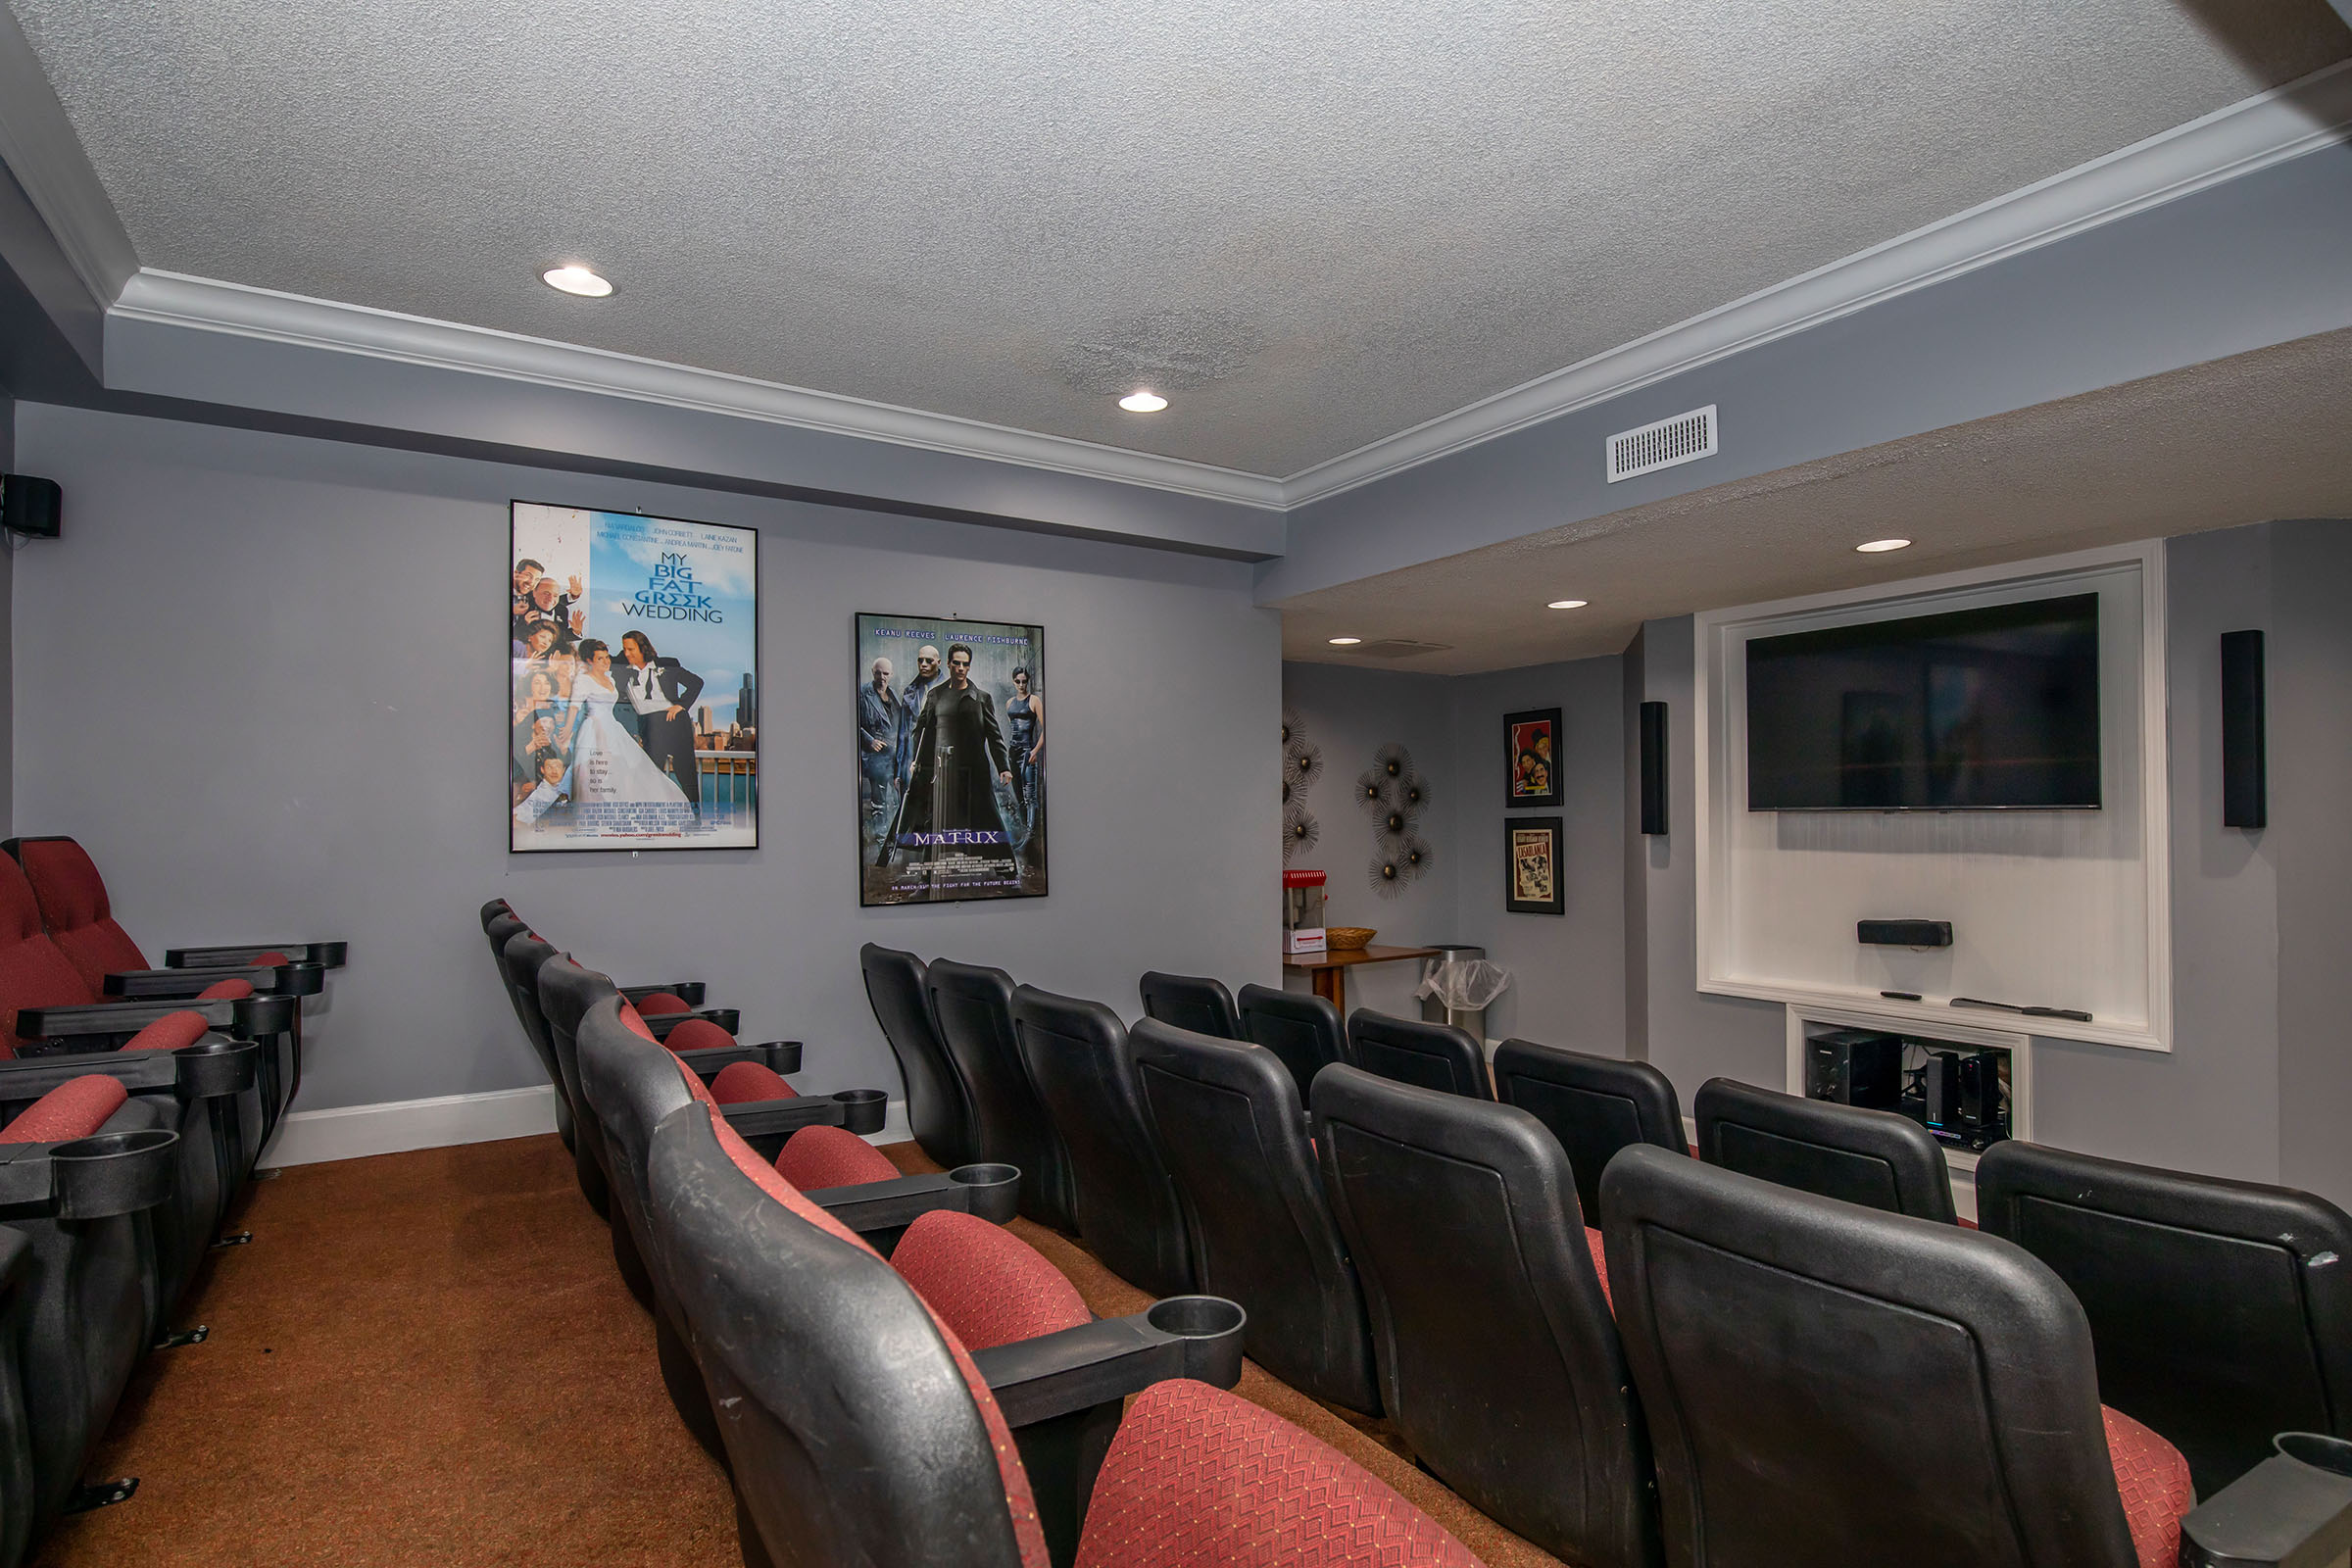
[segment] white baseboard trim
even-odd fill
[[[557,1130],[553,1086],[536,1087],[287,1113],[262,1157],[262,1166],[298,1165],[549,1134]],[[885,1129],[865,1138],[876,1146],[910,1139],[905,1102],[889,1101]]]

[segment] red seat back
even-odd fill
[[[45,931],[34,891],[17,861],[0,856],[0,1057],[14,1056],[17,1012],[24,1007],[85,1004],[98,999],[95,992]]]
[[[114,918],[104,881],[89,855],[70,836],[11,840],[11,849],[31,886],[43,922],[59,947],[78,970],[92,998],[102,994],[106,974],[151,967],[141,950]]]

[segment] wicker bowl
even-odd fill
[[[1326,929],[1326,944],[1330,950],[1352,951],[1366,948],[1376,933],[1375,929],[1347,926],[1333,926]]]

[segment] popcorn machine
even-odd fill
[[[1284,955],[1320,954],[1326,950],[1325,907],[1326,872],[1319,870],[1286,869],[1283,873],[1284,903]]]

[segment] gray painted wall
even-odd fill
[[[2270,754],[2270,826],[2264,833],[2277,865],[2278,945],[2279,1154],[2281,1180],[2348,1200],[2352,1191],[2352,1029],[2342,994],[2348,934],[2352,934],[2352,522],[2309,521],[2274,525],[2274,626],[2267,642]]]
[[[1322,832],[1317,846],[1293,858],[1292,866],[1324,869],[1329,875],[1328,923],[1375,927],[1377,946],[1410,946],[1477,940],[1458,929],[1455,876],[1463,851],[1457,825],[1462,819],[1448,705],[1454,682],[1443,677],[1317,664],[1283,664],[1283,703],[1298,714],[1324,757],[1326,775],[1305,797]],[[1390,900],[1374,894],[1367,874],[1376,847],[1373,820],[1354,801],[1353,786],[1380,747],[1393,741],[1404,744],[1433,792],[1419,831],[1435,852],[1430,872]],[[1417,1015],[1420,963],[1354,968],[1346,973],[1348,1003],[1395,1014]],[[1270,733],[1265,748],[1272,756],[1277,743]]]
[[[1154,964],[1272,982],[1277,973],[1277,906],[1272,893],[1279,654],[1275,617],[1251,607],[1245,566],[1143,550],[29,404],[19,408],[19,457],[67,487],[67,537],[17,563],[17,825],[82,837],[108,871],[121,919],[146,945],[300,932],[349,937],[355,961],[334,979],[303,1098],[307,1109],[523,1086],[539,1080],[479,938],[476,906],[501,894],[585,960],[628,977],[706,977],[759,1039],[795,1034],[810,1044],[804,1088],[898,1083],[861,991],[855,953],[867,939],[1004,966],[1018,977],[1132,1009],[1136,975]],[[757,852],[510,858],[504,851],[502,697],[483,661],[502,645],[508,500],[515,496],[757,525],[762,531],[763,847]],[[1049,630],[1054,892],[1041,900],[881,911],[858,907],[850,826],[855,808],[851,615],[859,609],[1041,620]]]

